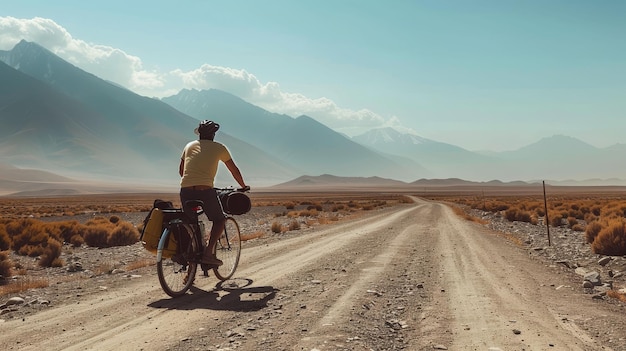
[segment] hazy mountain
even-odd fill
[[[457,146],[428,139],[412,134],[402,133],[392,128],[379,128],[351,138],[356,142],[382,152],[403,156],[409,158],[422,165],[431,172],[431,177],[454,177],[470,179],[492,179],[503,175],[499,172],[497,159],[474,153]]]
[[[190,140],[196,137],[193,132],[199,121],[160,101],[140,96],[130,91],[111,84],[73,66],[36,44],[22,41],[12,51],[0,51],[0,59],[13,67],[0,62],[0,120],[2,124],[0,131],[0,156],[3,162],[21,166],[53,170],[63,172],[90,174],[120,178],[134,178],[178,181],[178,162],[182,148]],[[244,173],[261,182],[274,182],[291,178],[299,174],[295,168],[248,143],[243,142],[224,133],[218,133],[218,139],[228,145]]]
[[[406,188],[408,184],[404,182],[391,179],[376,177],[342,177],[326,174],[318,176],[311,176],[305,175],[289,181],[274,186],[273,188],[287,189],[292,188],[296,188],[301,189],[310,187],[318,189],[321,188],[331,188],[339,190],[343,188],[347,189],[362,188],[378,188],[401,187]]]
[[[581,180],[597,178],[607,178],[622,177],[626,172],[626,165],[622,161],[626,152],[626,147],[620,144],[607,148],[598,148],[573,137],[558,135],[544,138],[534,143],[516,150],[498,153],[498,157],[506,161],[505,166],[516,167],[518,179],[532,179]]]
[[[73,179],[49,172],[33,169],[23,169],[10,165],[4,164],[0,164],[0,181],[8,181],[31,182],[73,182]]]
[[[307,116],[293,117],[269,112],[228,93],[215,90],[200,91],[184,90],[174,96],[161,100],[144,97],[99,78],[68,63],[37,44],[22,41],[9,51],[0,51],[0,162],[24,168],[46,170],[74,178],[85,175],[92,178],[133,182],[178,184],[178,162],[183,146],[196,136],[192,132],[200,119],[212,119],[223,125],[217,139],[227,144],[249,183],[263,185],[275,184],[306,174],[329,174],[346,177],[355,182],[378,182],[385,177],[409,182],[422,178],[461,178],[476,181],[499,179],[503,181],[541,179],[581,181],[587,179],[591,182],[608,185],[624,177],[626,166],[622,161],[626,152],[626,145],[618,144],[605,148],[597,148],[580,140],[565,136],[553,136],[514,151],[479,154],[459,147],[386,128],[375,130],[350,139]],[[0,179],[4,182],[18,182],[24,191],[30,190],[28,182]],[[227,172],[222,171],[220,181],[233,184]],[[311,178],[300,178],[301,183],[311,182]],[[25,179],[37,174],[23,173]],[[6,167],[1,172],[14,172]],[[59,180],[46,183],[63,183]]]
[[[417,164],[408,165],[394,161],[351,140],[307,116],[295,118],[270,112],[248,103],[233,95],[217,90],[183,90],[178,94],[161,100],[181,111],[199,119],[210,119],[220,123],[223,130],[241,139],[245,140],[280,159],[292,164],[305,173],[325,173],[343,176],[379,176],[406,180],[425,175],[427,171]]]

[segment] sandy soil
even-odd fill
[[[594,300],[581,293],[578,282],[550,265],[529,256],[527,252],[481,225],[462,220],[443,204],[418,200],[413,204],[405,204],[369,213],[366,217],[308,231],[305,235],[292,236],[285,239],[260,241],[244,249],[236,278],[220,285],[214,276],[197,278],[194,288],[184,297],[173,299],[162,293],[153,267],[148,267],[141,277],[126,280],[114,287],[76,298],[34,314],[0,323],[0,339],[4,350],[400,350],[610,350],[626,337],[626,317],[621,306]]]

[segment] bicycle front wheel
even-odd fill
[[[217,267],[213,268],[214,273],[218,279],[223,281],[231,278],[236,270],[239,261],[241,249],[241,239],[239,226],[233,217],[227,217],[224,230],[216,244],[215,253],[217,258],[221,260],[223,264]]]
[[[157,272],[160,284],[165,293],[172,297],[176,297],[183,296],[192,285],[195,278],[197,267],[197,263],[189,261],[195,253],[200,252],[199,245],[191,227],[187,225],[177,225],[167,228],[164,232],[163,237],[159,244],[159,249],[163,249],[170,240],[174,240],[178,245],[183,245],[177,250],[177,254],[169,258],[163,257],[157,254]],[[178,232],[175,235],[174,231]]]

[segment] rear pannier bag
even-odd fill
[[[235,215],[241,215],[249,212],[251,208],[251,202],[249,197],[245,193],[239,192],[224,192],[219,194],[219,197],[223,207],[224,212],[228,214]]]
[[[146,249],[154,254],[156,254],[159,242],[162,234],[169,221],[173,219],[178,218],[183,215],[182,210],[177,209],[173,209],[173,204],[168,201],[157,200],[154,201],[154,206],[144,221],[144,227],[140,239],[145,249]],[[162,254],[164,258],[168,258],[176,254],[177,243],[176,242],[181,228],[177,226],[171,228],[174,232],[169,237]]]

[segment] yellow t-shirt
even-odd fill
[[[223,144],[210,140],[195,140],[187,144],[184,149],[181,157],[184,162],[184,169],[181,181],[181,187],[195,186],[199,185],[214,186],[214,179],[217,172],[219,161],[227,162],[232,158],[228,150]]]

